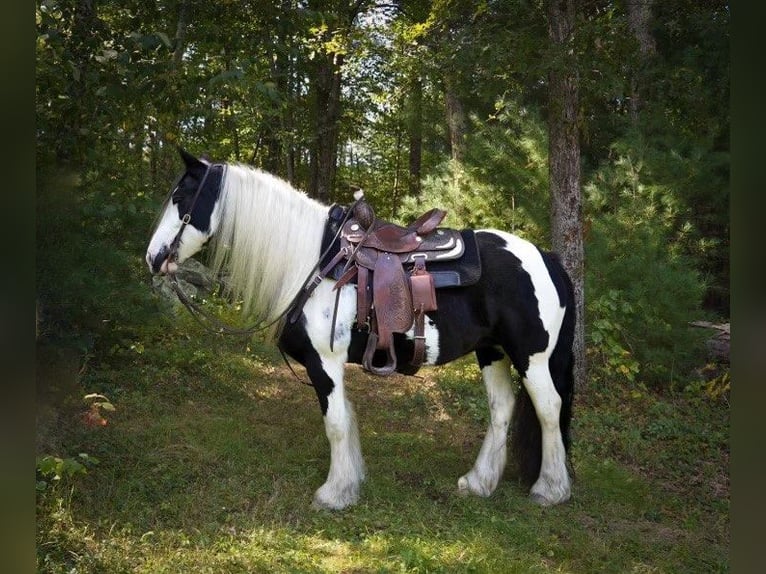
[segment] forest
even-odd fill
[[[716,0],[222,0],[208,3],[197,0],[37,0],[36,19],[37,566],[44,572],[189,571],[456,571],[567,571],[728,571],[728,482],[729,358],[715,337],[729,326],[729,3]],[[366,505],[356,514],[305,517],[305,495],[321,473],[326,446],[310,391],[295,386],[278,355],[259,341],[229,340],[206,333],[154,289],[143,255],[160,207],[183,167],[178,148],[221,161],[240,162],[271,172],[323,203],[348,204],[359,187],[381,217],[405,223],[431,207],[446,208],[449,227],[502,228],[562,254],[579,290],[581,362],[575,410],[575,461],[583,491],[560,515],[529,509],[520,486],[483,501],[453,500],[454,479],[475,453],[487,416],[478,373],[463,365],[435,369],[420,381],[377,382],[359,371],[353,380],[372,468],[381,457]],[[385,471],[386,449],[417,453],[415,467],[391,462],[396,480]],[[225,317],[239,320],[234,306],[212,294],[206,304]],[[490,550],[491,541],[519,536],[517,552]],[[246,424],[262,429],[252,442],[267,453],[246,453]],[[181,491],[218,497],[196,509]],[[283,412],[284,405],[310,413],[296,421]],[[422,414],[414,429],[406,430],[407,411]],[[301,438],[289,445],[272,425]],[[429,458],[451,472],[436,475]]]

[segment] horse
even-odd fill
[[[326,481],[314,492],[312,507],[339,511],[357,502],[366,472],[354,410],[343,383],[346,364],[361,364],[368,333],[357,320],[356,284],[348,282],[336,290],[337,279],[324,276],[297,312],[297,320],[287,320],[286,315],[316,268],[328,239],[329,214],[334,206],[322,204],[275,175],[241,163],[214,163],[179,149],[185,168],[163,206],[145,255],[151,273],[172,275],[183,261],[199,252],[206,244],[213,271],[226,274],[226,286],[232,297],[242,301],[244,314],[266,325],[277,325],[269,331],[274,343],[285,354],[303,366],[316,393],[329,446],[330,460]],[[572,482],[569,472],[570,427],[574,389],[573,364],[575,305],[572,283],[557,255],[540,249],[521,237],[496,229],[478,229],[474,231],[481,264],[481,276],[473,285],[436,290],[437,311],[426,312],[424,365],[442,365],[474,352],[488,396],[490,423],[473,467],[457,480],[458,493],[489,497],[495,490],[505,469],[509,441],[522,483],[529,487],[530,500],[545,507],[563,503],[571,497]],[[413,330],[395,337],[396,354],[405,361],[413,352]],[[522,380],[516,393],[513,388],[512,367]]]

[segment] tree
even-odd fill
[[[552,248],[562,257],[563,263],[573,282],[576,302],[575,361],[575,381],[580,388],[585,381],[584,274],[583,209],[580,176],[580,149],[578,128],[578,77],[573,45],[577,7],[576,0],[548,0],[546,5],[549,29],[549,36],[555,56],[548,77],[549,84],[548,93],[549,156]]]
[[[312,57],[313,64],[309,80],[311,88],[315,129],[311,149],[311,171],[309,187],[309,194],[324,202],[330,201],[336,174],[342,104],[343,67],[350,44],[350,36],[357,16],[370,4],[372,0],[316,0],[309,3],[309,7],[313,10],[318,21],[314,28],[315,36],[313,40],[315,47]]]
[[[636,40],[638,45],[639,59],[638,64],[639,70],[634,72],[630,80],[631,85],[629,106],[632,119],[636,123],[641,104],[641,70],[648,66],[652,57],[656,54],[656,46],[650,30],[651,11],[654,0],[626,0],[628,25]]]
[[[638,223],[667,247],[668,269],[695,269],[707,285],[706,310],[728,313],[729,5],[722,0],[611,1],[437,0],[244,0],[240,2],[47,0],[37,4],[36,126],[39,175],[51,173],[63,164],[82,175],[82,188],[66,187],[69,203],[84,209],[73,221],[85,221],[107,234],[136,226],[129,214],[161,199],[178,170],[176,144],[221,160],[239,160],[274,172],[323,201],[349,201],[351,193],[340,181],[361,185],[381,217],[408,217],[425,205],[451,205],[449,225],[461,220],[508,229],[558,250],[578,289],[578,349],[582,349],[582,242],[586,242],[589,260],[589,337],[598,330],[599,301],[619,286],[616,256],[640,244],[612,242],[599,252],[596,243]],[[620,291],[624,303],[657,302],[656,295],[642,295],[640,281],[633,294]],[[674,316],[677,320],[696,304],[675,289],[663,303],[686,297],[690,303]],[[663,344],[642,339],[649,348]]]

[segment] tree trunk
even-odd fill
[[[397,127],[395,144],[394,179],[392,193],[392,218],[397,218],[398,210],[400,199],[400,186],[401,156],[401,152],[403,136],[403,130],[399,127]]]
[[[448,75],[445,79],[445,107],[447,123],[449,131],[451,154],[452,159],[462,163],[465,154],[466,120],[465,113],[462,104],[455,91],[453,81]]]
[[[64,130],[60,138],[63,141],[70,141],[69,145],[61,146],[59,156],[63,162],[78,165],[85,163],[88,151],[91,147],[91,136],[88,126],[92,126],[95,107],[91,98],[93,86],[89,80],[92,57],[99,45],[103,26],[96,13],[96,0],[80,0],[74,5],[71,35],[68,44],[71,51],[72,79],[67,88],[69,100],[72,106],[64,115],[62,123]]]
[[[311,159],[311,176],[309,194],[324,203],[329,203],[334,182],[336,170],[338,131],[338,122],[340,118],[341,72],[343,56],[339,54],[328,53],[320,56],[314,80],[315,112],[316,121],[315,126],[314,142]]]
[[[629,109],[631,117],[634,123],[638,120],[638,115],[642,105],[641,89],[643,72],[648,64],[648,60],[656,54],[656,46],[650,30],[651,11],[654,0],[626,0],[628,21],[629,28],[637,40],[639,51],[639,60],[637,66],[630,75],[630,90]]]
[[[179,5],[179,12],[174,41],[173,62],[173,70],[176,71],[181,69],[184,52],[186,48],[186,42],[188,22],[189,6],[188,0],[183,0]]]
[[[328,48],[331,40],[350,44],[349,36],[357,15],[370,4],[372,0],[343,0],[331,3],[309,0],[308,5],[310,9],[324,13],[324,20],[328,25],[323,38],[325,51],[317,51],[314,56],[314,72],[310,80],[314,106],[315,130],[310,160],[310,169],[309,194],[322,202],[330,203],[337,169],[337,149],[339,141],[339,123],[341,116],[341,102],[342,70],[345,58],[342,51],[334,51]],[[328,4],[335,8],[334,12],[329,11]]]
[[[409,162],[408,187],[410,195],[419,198],[421,193],[422,144],[422,130],[423,126],[422,109],[422,82],[420,78],[416,76],[411,83],[409,112],[408,117],[409,153]]]
[[[564,265],[574,284],[577,323],[574,342],[575,362],[575,382],[578,387],[583,387],[586,378],[584,311],[584,261],[582,199],[580,184],[580,146],[578,128],[578,77],[571,44],[574,34],[576,10],[576,0],[547,0],[549,37],[557,57],[549,73],[548,113],[549,137],[549,167],[552,239],[552,247],[561,257]]]

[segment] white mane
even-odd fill
[[[211,266],[215,272],[225,271],[228,275],[226,282],[228,291],[236,298],[243,301],[244,313],[259,321],[272,322],[284,311],[297,294],[320,255],[321,241],[329,209],[274,175],[243,165],[231,164],[226,168],[219,200],[221,212],[219,224],[210,247]]]

